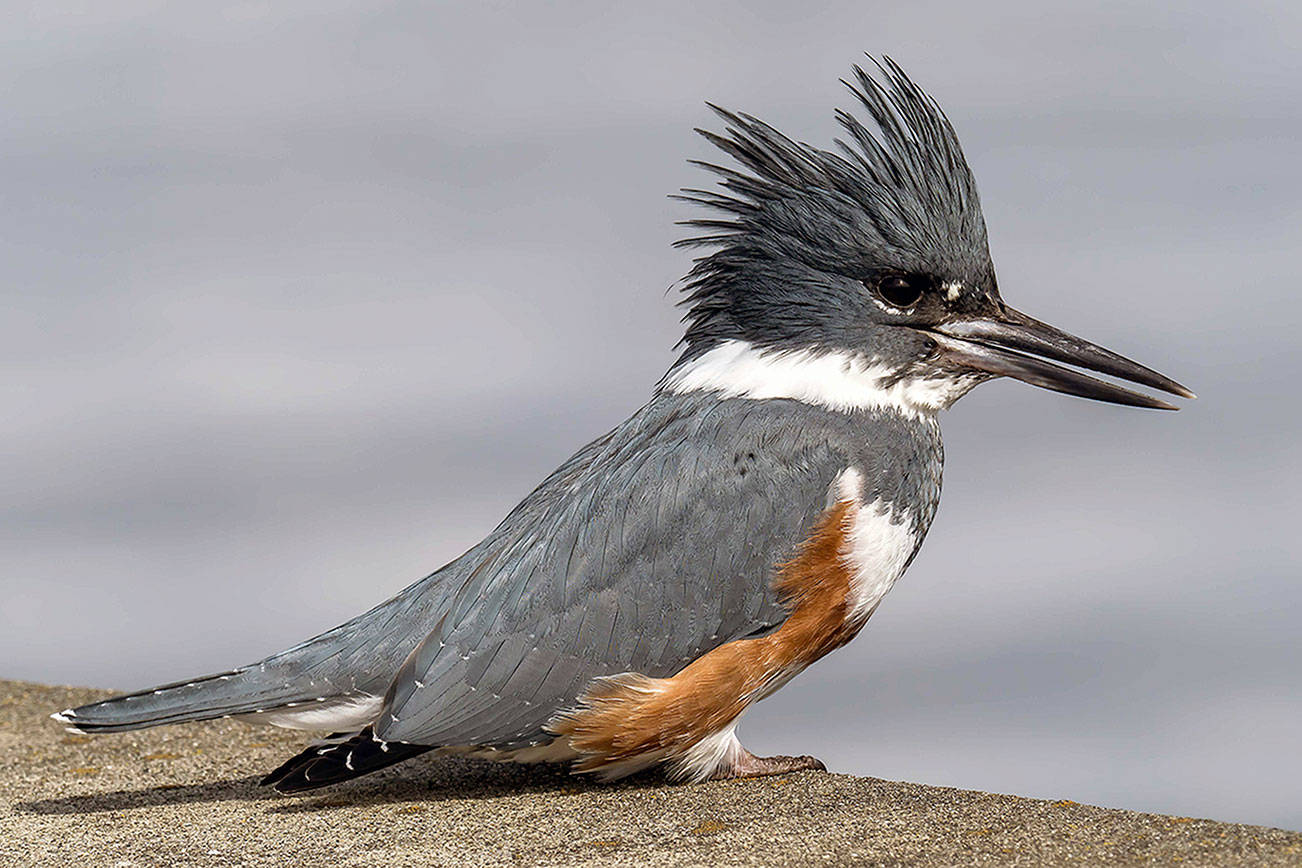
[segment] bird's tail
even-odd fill
[[[279,667],[256,664],[248,667],[157,687],[58,712],[51,717],[82,733],[112,733],[160,725],[238,716],[255,716],[270,723],[304,729],[341,729],[336,723],[368,722],[372,704],[378,709],[379,698],[355,693],[344,693],[326,683],[300,678],[280,678]]]
[[[318,732],[356,732],[371,723],[379,713],[387,686],[417,640],[431,629],[430,619],[441,613],[452,583],[435,581],[433,575],[408,587],[391,599],[337,627],[257,663],[221,673],[123,695],[53,714],[54,719],[84,733],[112,733],[166,724],[234,717]]]
[[[251,665],[195,679],[155,687],[52,714],[53,719],[84,733],[112,733],[161,725],[233,717],[317,732],[356,732],[369,724],[379,713],[385,690],[414,642],[428,630],[425,619],[442,604],[445,586],[425,579],[365,613],[315,637]]]
[[[376,738],[372,729],[368,727],[347,740],[332,744],[311,746],[264,777],[261,782],[263,786],[273,786],[282,793],[296,793],[342,782],[397,763],[433,749],[429,746],[397,742],[385,742]]]

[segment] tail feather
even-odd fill
[[[168,724],[260,713],[302,703],[324,703],[340,695],[341,691],[322,683],[276,677],[258,665],[169,684],[62,711],[50,716],[72,729],[84,733],[112,733]]]
[[[431,746],[381,741],[375,736],[372,728],[368,727],[345,741],[333,744],[311,746],[264,777],[260,784],[273,787],[284,794],[302,792],[342,782],[389,766],[431,750]]]
[[[326,632],[252,665],[192,680],[162,686],[59,712],[51,717],[75,730],[88,733],[110,733],[183,722],[255,715],[258,721],[307,730],[356,732],[375,719],[394,674],[417,641],[432,629],[450,594],[461,586],[460,573],[466,562],[459,559],[370,610]]]

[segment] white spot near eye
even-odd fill
[[[957,299],[961,294],[964,288],[962,282],[950,282],[943,285],[945,292],[946,299],[951,302]]]

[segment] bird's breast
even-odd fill
[[[796,556],[778,569],[774,587],[791,613],[779,630],[769,636],[768,662],[780,684],[823,655],[853,639],[910,562],[921,540],[910,512],[878,497],[865,499],[863,474],[853,466],[839,473],[830,488],[827,507],[808,538],[803,541]]]
[[[918,518],[907,508],[878,496],[870,501],[865,500],[862,474],[852,466],[841,473],[833,485],[836,500],[847,505],[847,516],[841,542],[841,554],[849,574],[846,619],[861,626],[910,563],[921,542]]]

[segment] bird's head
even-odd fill
[[[850,407],[894,402],[919,411],[944,408],[983,380],[1003,375],[1074,395],[1135,406],[1174,409],[1171,404],[1079,372],[1080,367],[1191,398],[1187,388],[1137,363],[1040,322],[1005,305],[999,293],[976,186],[951,124],[934,101],[888,59],[877,66],[877,79],[857,67],[849,89],[873,125],[867,126],[848,111],[837,112],[848,139],[833,153],[793,141],[758,119],[711,106],[728,126],[723,134],[700,132],[739,163],[740,169],[699,162],[722,178],[720,190],[684,189],[684,199],[707,206],[721,215],[686,222],[707,232],[679,244],[717,248],[697,261],[686,282],[686,351],[667,382],[678,389],[709,387],[760,397],[802,397]]]

